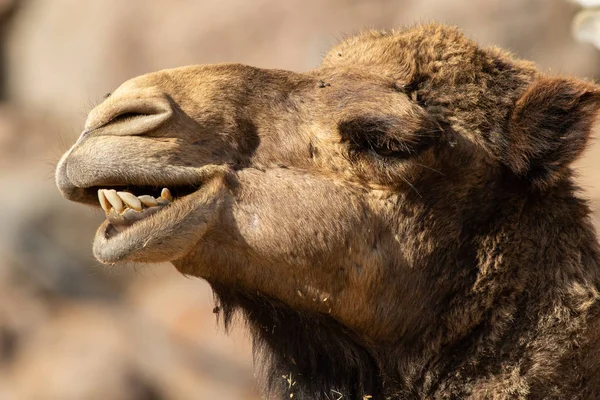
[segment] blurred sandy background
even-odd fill
[[[446,1],[424,0],[231,0],[207,1],[165,0],[0,0],[0,187],[4,214],[0,226],[0,400],[57,399],[258,399],[252,375],[250,341],[241,327],[228,337],[215,324],[210,290],[204,282],[179,276],[170,265],[104,267],[92,260],[91,239],[103,215],[85,207],[71,204],[61,198],[53,183],[53,167],[62,152],[77,138],[88,110],[123,81],[142,73],[180,65],[237,61],[262,67],[303,71],[317,66],[323,53],[338,39],[363,28],[384,28],[433,19],[457,24],[483,44],[496,43],[538,63],[544,70],[593,78],[600,76],[600,51],[572,40],[570,24],[578,6],[559,0]],[[596,142],[580,163],[580,183],[593,201],[594,210],[600,210],[600,143]]]

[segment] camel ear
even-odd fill
[[[516,103],[509,121],[508,137],[504,143],[501,158],[516,174],[525,178],[539,189],[549,187],[559,180],[572,162],[579,157],[586,146],[595,118],[600,107],[600,88],[593,84],[573,79],[549,77],[541,77],[530,85]]]

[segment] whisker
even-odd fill
[[[420,198],[423,198],[421,194],[419,192],[408,180],[401,176],[400,177],[401,179],[411,187]]]
[[[445,177],[446,175],[440,171],[430,167],[423,164],[417,163],[415,161],[415,164],[430,170],[439,174],[440,175]]]

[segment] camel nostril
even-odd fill
[[[91,112],[88,118],[83,136],[87,133],[99,131],[103,134],[112,135],[141,135],[159,127],[164,122],[172,116],[173,111],[168,99],[160,97],[149,97],[141,98],[121,97],[103,103]]]
[[[138,112],[128,111],[130,112],[125,112],[121,114],[119,114],[111,119],[107,124],[120,122],[129,120],[138,117],[142,117],[150,115]]]

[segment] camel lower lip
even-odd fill
[[[118,263],[126,260],[131,261],[141,261],[137,258],[139,254],[156,251],[162,254],[168,255],[169,251],[162,248],[163,244],[169,242],[176,234],[180,226],[185,219],[181,209],[189,206],[193,201],[193,194],[175,199],[166,204],[149,210],[149,214],[140,213],[140,220],[115,223],[110,216],[99,227],[96,233],[93,246],[94,256],[103,263],[112,264]],[[126,216],[128,209],[120,213]]]
[[[149,228],[153,223],[153,219],[165,212],[169,212],[170,206],[176,202],[174,199],[159,198],[157,204],[149,207],[143,206],[139,211],[133,208],[124,201],[120,210],[114,207],[107,201],[105,202],[103,196],[99,195],[101,205],[106,215],[106,219],[100,226],[96,234],[95,245],[100,250],[112,247],[119,247],[126,242],[138,239],[145,240],[144,237],[155,229]],[[120,260],[104,260],[108,262],[116,262]]]
[[[151,217],[151,214],[142,219],[141,220],[126,224],[121,224],[111,221],[111,219],[107,219],[100,225],[98,234],[103,236],[107,241],[115,240],[120,235],[128,231],[135,230],[138,224],[147,219]],[[163,211],[162,209],[158,211]],[[153,213],[153,215],[157,213]]]
[[[153,198],[148,194],[141,194],[140,187],[129,187],[132,193],[126,193],[115,188],[109,189],[100,188],[99,202],[108,217],[99,227],[94,238],[93,249],[94,257],[105,264],[114,264],[125,261],[136,262],[146,262],[149,258],[156,262],[171,261],[182,257],[191,248],[180,245],[186,241],[199,240],[215,217],[221,204],[220,200],[227,194],[227,188],[222,179],[223,167],[207,168],[206,179],[193,190],[187,193],[176,186],[172,197],[166,188],[161,195]]]
[[[157,223],[153,220],[162,214],[169,211],[170,207],[166,205],[156,212],[140,220],[127,225],[119,225],[114,223],[107,219],[99,226],[94,241],[94,252],[96,257],[101,261],[107,263],[116,263],[121,261],[124,255],[128,253],[127,249],[133,246],[139,249],[146,247],[146,243],[154,236],[160,236],[164,235],[161,229],[157,229]]]
[[[107,219],[111,224],[117,231],[121,232],[125,230],[134,225],[134,224],[147,218],[162,210],[167,204],[163,204],[137,211],[132,209],[127,209],[120,213],[113,209],[106,214]]]

